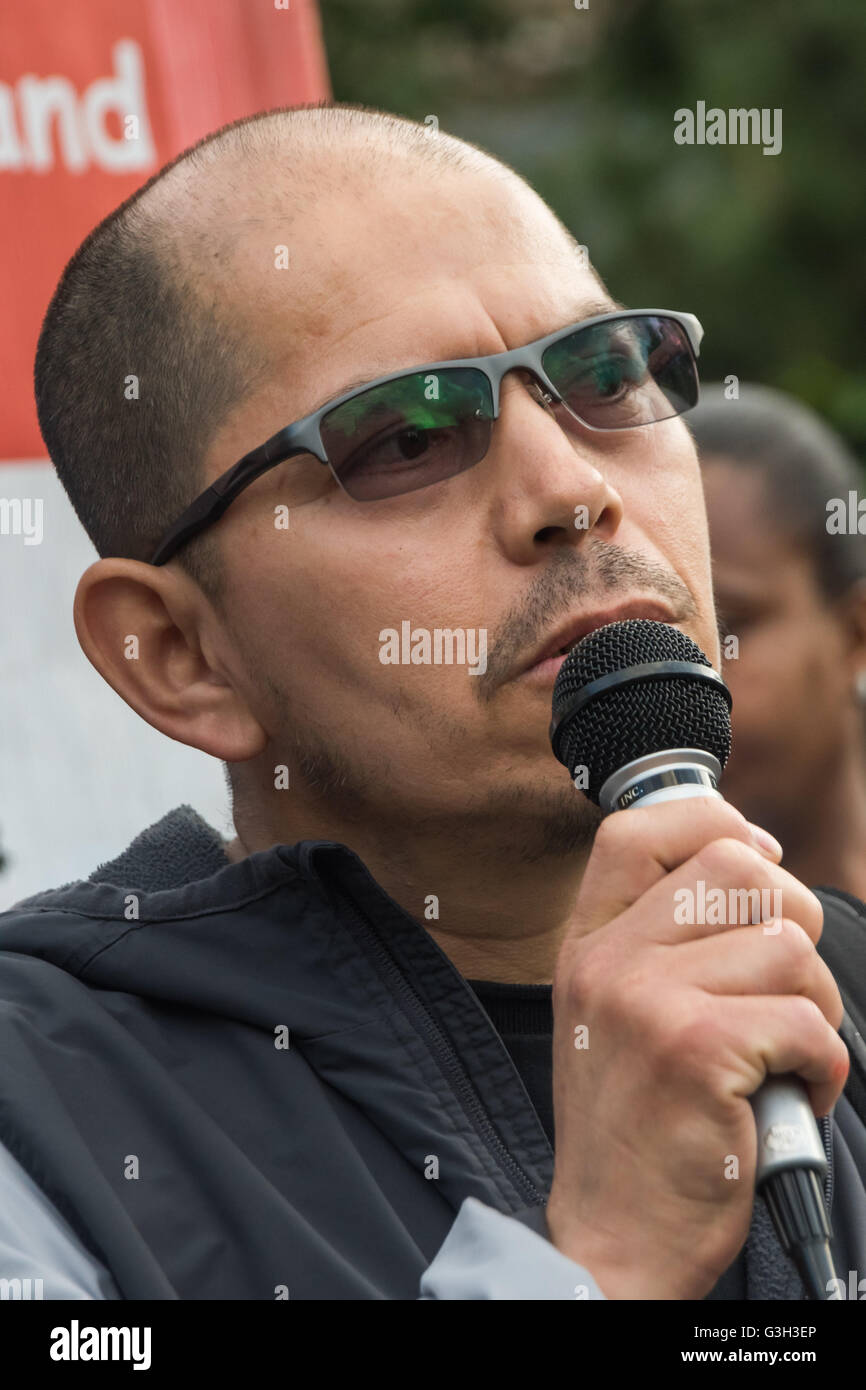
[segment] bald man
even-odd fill
[[[178,158],[94,230],[70,262],[45,317],[35,368],[40,426],[63,483],[101,558],[80,578],[73,615],[81,647],[103,677],[148,724],[226,764],[236,835],[227,845],[187,806],[176,809],[87,879],[23,901],[0,918],[1,1273],[47,1278],[51,1297],[293,1299],[803,1298],[804,1290],[754,1193],[755,1129],[749,1099],[770,1071],[804,1078],[833,1172],[835,1255],[840,1268],[866,1267],[866,1135],[851,1098],[843,996],[821,952],[822,902],[779,867],[780,846],[730,806],[707,799],[618,813],[605,821],[550,754],[551,687],[566,650],[593,628],[630,616],[676,624],[719,663],[700,473],[682,414],[697,397],[698,321],[682,311],[625,310],[610,297],[569,233],[517,174],[470,144],[385,114],[338,106],[263,114],[221,130]],[[781,890],[785,916],[777,931],[677,923],[674,894],[697,884]]]

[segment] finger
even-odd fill
[[[599,826],[583,879],[579,901],[584,922],[591,927],[609,921],[629,908],[642,895],[713,840],[725,837],[753,846],[766,858],[778,864],[782,851],[775,841],[758,827],[754,827],[731,805],[716,797],[695,797],[648,807],[635,807],[609,815]]]
[[[621,928],[629,933],[639,930],[644,939],[668,944],[699,939],[711,933],[721,934],[733,927],[764,921],[770,925],[784,916],[798,923],[814,944],[820,939],[823,922],[823,908],[818,898],[796,878],[743,841],[728,837],[707,843],[688,861],[656,883],[633,908],[622,915]]]
[[[841,1026],[844,1008],[837,984],[828,966],[816,950],[809,936],[797,922],[784,918],[770,925],[768,933],[761,925],[728,928],[724,933],[680,944],[669,952],[665,978],[667,983],[692,984],[712,995],[800,995],[813,1001],[836,1032]]]
[[[713,1030],[713,1046],[718,1065],[729,1066],[740,1073],[740,1081],[735,1083],[735,1093],[747,1097],[753,1094],[768,1074],[797,1074],[804,1080],[814,1115],[821,1116],[829,1113],[843,1091],[851,1067],[846,1045],[813,1002],[800,996],[762,996],[727,1000],[724,1013],[724,1029],[728,1042],[719,1046],[718,1030]]]

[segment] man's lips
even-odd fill
[[[643,600],[633,600],[599,612],[567,620],[556,631],[517,672],[517,678],[530,675],[554,679],[571,648],[591,632],[610,623],[632,619],[643,619],[672,623],[677,620],[662,603]]]

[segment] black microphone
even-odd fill
[[[717,784],[731,749],[730,693],[702,650],[675,627],[646,619],[605,624],[580,641],[567,656],[555,681],[550,739],[557,759],[567,767],[576,786],[606,814],[632,806],[695,796],[721,796]],[[768,1076],[751,1099],[758,1137],[756,1184],[767,1202],[783,1248],[794,1261],[812,1298],[827,1301],[827,1288],[838,1289],[829,1242],[833,1238],[821,1187],[829,1166],[803,1081],[793,1075]]]

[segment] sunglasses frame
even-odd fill
[[[327,402],[312,413],[279,430],[263,444],[248,453],[198,496],[164,535],[149,562],[152,566],[165,564],[184,543],[219,519],[237,496],[263,473],[296,455],[310,454],[329,469],[341,490],[350,497],[326,455],[319,428],[324,417],[343,404],[373,388],[419,373],[427,374],[448,368],[469,368],[481,371],[489,381],[493,404],[493,422],[499,417],[501,383],[506,374],[518,368],[528,371],[556,405],[563,400],[543,369],[542,356],[550,346],[578,331],[612,321],[646,317],[668,318],[677,322],[684,331],[695,360],[698,356],[704,328],[691,313],[658,309],[616,310],[578,321],[523,346],[491,355],[436,362],[403,369],[372,380]],[[601,430],[575,416],[586,429],[605,433],[644,427],[636,424]],[[364,499],[352,499],[362,505]]]

